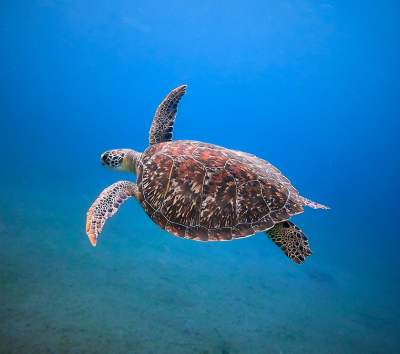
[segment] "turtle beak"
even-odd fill
[[[103,155],[104,157],[105,153],[103,153],[100,158],[101,165],[105,167],[106,167],[106,164],[104,160],[103,159]]]

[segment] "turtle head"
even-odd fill
[[[115,150],[110,150],[103,153],[101,157],[100,161],[103,166],[109,170],[122,173],[128,173],[130,172],[136,174],[136,164],[138,163],[141,154],[135,151],[128,149],[113,149]]]

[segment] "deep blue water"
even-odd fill
[[[203,354],[264,353],[394,353],[399,351],[400,313],[398,209],[400,160],[399,87],[399,4],[394,1],[170,1],[29,1],[3,0],[0,5],[0,149],[2,157],[0,183],[0,353],[199,353]],[[313,254],[300,266],[291,261],[263,234],[232,242],[202,243],[179,239],[156,227],[134,200],[129,200],[106,225],[94,249],[85,234],[86,211],[102,190],[118,180],[136,177],[109,172],[99,164],[100,153],[113,148],[130,148],[143,152],[148,145],[148,132],[157,106],[172,89],[187,83],[187,93],[180,102],[173,138],[197,140],[252,153],[271,162],[287,176],[303,196],[332,207],[329,211],[308,209],[292,219],[308,236]]]

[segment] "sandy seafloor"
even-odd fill
[[[163,231],[154,225],[134,200],[129,200],[114,217],[107,222],[95,248],[90,244],[84,229],[86,211],[103,186],[88,179],[53,182],[44,173],[32,174],[30,180],[20,165],[20,180],[10,178],[1,182],[8,187],[0,191],[1,208],[0,227],[1,276],[0,311],[0,353],[134,353],[138,354],[179,353],[223,354],[234,353],[350,353],[396,353],[399,347],[398,275],[396,270],[376,258],[368,248],[354,251],[332,241],[336,236],[325,223],[333,211],[311,210],[294,218],[309,237],[313,254],[300,267],[291,261],[263,234],[236,241],[203,243],[179,239]],[[353,229],[342,224],[342,232],[350,237]]]

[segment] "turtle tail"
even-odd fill
[[[300,196],[300,197],[305,204],[305,205],[314,209],[329,209],[331,208],[323,205],[310,200],[304,197]]]

